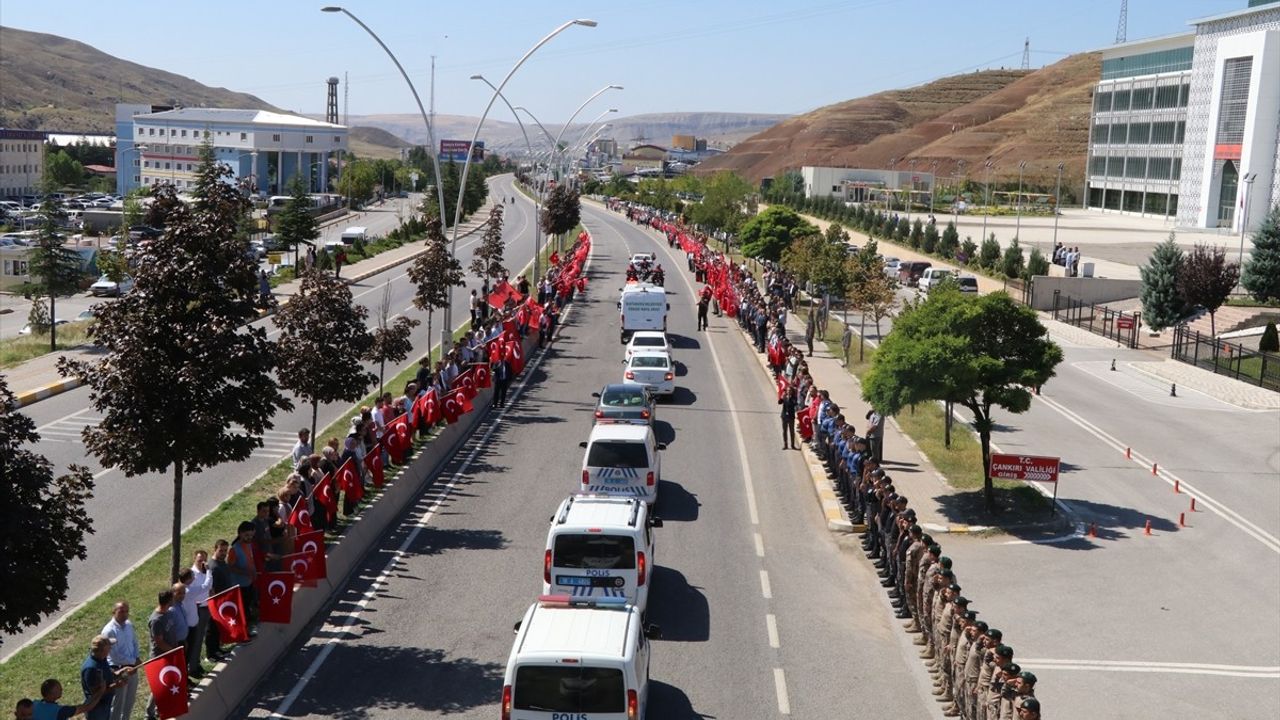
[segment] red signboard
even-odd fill
[[[1131,330],[1134,326],[1134,318],[1132,317],[1121,316],[1116,319],[1116,328],[1119,330]]]
[[[1006,454],[991,454],[990,475],[994,478],[1048,482],[1056,483],[1058,478],[1060,458]]]

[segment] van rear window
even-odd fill
[[[635,569],[635,548],[632,537],[594,534],[563,534],[556,537],[553,552],[553,565],[561,568],[627,570]]]
[[[587,459],[587,465],[591,467],[612,467],[643,468],[649,466],[646,448],[643,443],[634,442],[598,441],[591,444]]]
[[[515,679],[513,703],[515,709],[545,712],[614,713],[626,712],[625,684],[621,670],[612,668],[599,668],[572,666],[548,666],[526,665],[518,668]]]

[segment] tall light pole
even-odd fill
[[[1053,243],[1050,258],[1052,262],[1052,253],[1057,247],[1057,238],[1061,196],[1061,184],[1065,163],[1060,162],[1057,167],[1057,179],[1055,195],[1054,216]]]
[[[537,42],[516,62],[496,88],[477,123],[470,142],[460,178],[459,193],[456,203],[451,241],[451,255],[456,255],[456,246],[461,215],[463,198],[466,188],[466,183],[476,141],[489,112],[501,91],[514,74],[535,52],[561,32],[575,25],[595,28],[597,21],[588,19],[573,19],[561,24]],[[441,343],[442,353],[452,345],[452,303],[450,295],[450,302],[445,307],[445,322],[442,328],[442,338]]]
[[[937,171],[939,164],[939,160],[933,160],[930,164],[930,172],[931,176],[930,183],[930,197],[929,212],[931,219],[934,211],[934,197],[936,193]]]
[[[1244,195],[1243,215],[1241,216],[1240,232],[1239,270],[1243,273],[1243,251],[1249,211],[1251,186],[1256,178],[1256,173],[1247,173],[1242,179],[1245,188]]]
[[[438,157],[438,150],[431,121],[411,80],[401,64],[385,43],[361,20],[345,8],[338,6],[327,6],[322,8],[322,12],[334,13],[339,12],[344,14],[366,31],[386,53],[402,76],[408,86],[420,112],[423,121],[426,128],[429,146],[428,151],[432,159],[437,191],[438,208],[441,222],[443,222],[445,209],[443,188]]]
[[[911,158],[907,160],[910,186],[907,194],[906,209],[908,223],[910,223],[911,217],[911,211],[915,187],[915,167],[917,160],[916,158]]]
[[[619,112],[617,108],[610,108],[603,111],[594,119],[586,125],[586,127],[575,144],[575,146],[582,144],[585,138],[590,137],[595,128],[596,124],[600,122],[606,115]]]
[[[558,153],[560,149],[560,140],[569,126],[577,116],[589,103],[602,94],[612,89],[621,90],[624,88],[619,85],[606,85],[588,97],[571,115],[553,141],[553,149]]]
[[[990,174],[995,165],[989,157],[984,163],[985,173],[985,202],[983,214],[983,227],[981,240],[985,241],[987,237],[987,220],[989,215],[991,191],[990,186]]]
[[[1015,239],[1020,239],[1020,222],[1022,206],[1022,200],[1021,196],[1023,184],[1023,175],[1027,161],[1020,161],[1018,165],[1019,169],[1019,173],[1018,194],[1016,200],[1017,205],[1016,210],[1017,214],[1015,234]]]
[[[894,169],[899,159],[895,157],[890,159],[888,163],[888,168],[891,174],[892,180],[896,186],[896,175],[893,175]],[[892,197],[888,188],[886,188],[886,199],[888,207],[888,212],[892,212],[893,208]]]
[[[522,133],[531,162],[533,157],[533,149],[524,125],[515,109],[504,95],[486,78],[480,74],[472,75],[471,80],[479,80],[495,91],[512,113]],[[533,235],[534,239],[533,254],[533,276],[535,283],[539,281],[539,254],[540,249],[539,230],[540,194],[535,190],[534,198],[535,206]]]

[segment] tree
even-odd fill
[[[870,242],[851,261],[853,279],[852,284],[852,303],[859,310],[862,326],[859,335],[859,362],[864,356],[865,322],[869,314],[876,328],[877,338],[881,337],[881,322],[895,311],[899,304],[897,296],[898,281],[884,273],[884,260],[878,256],[875,240]]]
[[[1280,333],[1277,332],[1277,327],[1274,322],[1270,322],[1266,326],[1259,343],[1259,350],[1263,352],[1269,352],[1273,353],[1280,352]]]
[[[833,222],[828,225],[827,229],[822,235],[828,243],[843,246],[849,242],[850,236],[843,226],[838,222]]]
[[[935,223],[928,223],[925,227],[921,246],[925,253],[933,254],[938,248],[939,236]]]
[[[1021,277],[1025,266],[1023,251],[1019,244],[1019,240],[1015,236],[1005,250],[1001,259],[1001,271],[1008,278],[1012,279]]]
[[[1157,331],[1177,324],[1183,316],[1187,302],[1178,289],[1178,281],[1184,259],[1183,252],[1174,240],[1174,234],[1170,233],[1169,237],[1155,248],[1148,264],[1140,268],[1143,319],[1148,326]]]
[[[107,468],[121,468],[128,477],[172,470],[171,574],[175,579],[184,557],[181,551],[183,477],[222,463],[245,460],[258,448],[276,410],[292,408],[292,402],[282,395],[271,373],[275,365],[273,348],[265,328],[248,324],[257,318],[258,281],[256,263],[247,257],[235,234],[240,217],[250,209],[245,198],[224,180],[231,172],[208,159],[199,165],[195,201],[175,209],[162,236],[142,248],[135,272],[136,291],[96,308],[92,336],[107,351],[104,359],[92,361],[60,359],[57,367],[63,376],[81,376],[90,389],[89,404],[104,419],[96,426],[83,429],[84,446]]]
[[[702,201],[689,204],[689,220],[693,223],[735,235],[747,218],[747,210],[754,212],[754,208],[748,208],[749,200],[753,192],[752,185],[731,171],[720,171],[705,179],[701,184]]]
[[[849,273],[846,264],[847,253],[844,245],[831,242],[828,238],[816,232],[805,236],[797,238],[783,251],[781,259],[782,265],[795,275],[798,282],[802,284],[810,282],[816,287],[836,297],[842,297],[846,292],[849,282]]]
[[[979,253],[978,260],[980,267],[989,270],[994,270],[1001,257],[1001,250],[993,232],[989,237],[983,240]]]
[[[896,318],[892,332],[885,338],[863,383],[863,398],[883,414],[893,414],[921,402],[941,400],[959,404],[970,410],[981,443],[984,472],[984,498],[988,512],[995,512],[994,492],[989,471],[993,406],[1015,413],[1025,412],[1030,406],[1032,388],[1038,388],[1052,377],[1063,356],[1032,309],[1018,304],[1007,293],[999,292],[973,298],[945,288],[904,311]]]
[[[365,307],[354,304],[348,283],[329,274],[315,269],[302,272],[300,289],[276,312],[275,323],[281,332],[276,344],[277,374],[280,385],[312,405],[311,434],[315,436],[319,403],[354,402],[362,398],[377,377],[363,369],[361,361],[369,352],[373,339],[364,322],[368,313]]]
[[[74,294],[78,289],[78,282],[82,274],[80,257],[74,250],[63,245],[62,227],[66,214],[61,202],[51,195],[47,195],[41,203],[38,215],[40,222],[36,241],[28,256],[28,272],[32,282],[27,292],[35,301],[39,297],[47,297],[50,322],[50,352],[56,351],[57,322],[56,299]],[[52,192],[53,185],[46,181],[45,192]]]
[[[960,248],[960,243],[957,229],[953,221],[948,221],[937,244],[937,252],[943,257],[949,259],[955,257],[956,253]]]
[[[1050,264],[1047,258],[1043,254],[1037,246],[1032,250],[1026,267],[1022,274],[1022,279],[1029,280],[1036,276],[1047,276],[1049,273]]]
[[[543,234],[559,236],[572,230],[580,223],[580,203],[577,192],[562,185],[558,185],[549,192],[542,209],[541,222]]]
[[[497,204],[491,208],[479,246],[475,249],[469,270],[482,281],[485,296],[488,296],[491,280],[495,280],[508,273],[503,263],[505,245],[503,239],[503,205]]]
[[[123,200],[122,225],[120,232],[122,239],[127,239],[129,228],[143,223],[146,213],[146,209],[141,201],[142,198],[149,196],[151,186],[142,186],[128,192]]]
[[[364,359],[379,364],[378,382],[380,395],[384,390],[383,382],[385,370],[385,365],[388,361],[397,363],[406,359],[413,348],[409,338],[413,329],[422,323],[418,320],[402,316],[392,319],[391,306],[391,287],[389,279],[384,285],[384,292],[377,313],[377,326],[372,333],[372,341]]]
[[[55,478],[52,462],[24,446],[39,443],[40,438],[31,419],[15,410],[15,399],[4,378],[0,375],[0,474],[5,480],[5,500],[0,505],[0,546],[6,549],[0,557],[0,633],[13,634],[39,623],[40,619],[53,613],[66,598],[70,560],[87,558],[84,537],[93,533],[92,519],[83,507],[94,489],[92,474],[87,468],[75,465],[68,467],[68,473]]]
[[[971,237],[966,236],[956,257],[957,260],[972,266],[977,259],[978,245],[972,241]]]
[[[301,244],[313,244],[321,235],[315,216],[311,213],[311,202],[305,182],[300,175],[296,175],[289,184],[290,196],[282,212],[276,218],[276,236],[282,246],[294,251],[294,266],[298,268],[298,251]]]
[[[449,307],[452,288],[463,285],[463,273],[461,265],[450,253],[448,242],[444,236],[440,220],[436,217],[428,217],[425,245],[427,250],[415,258],[408,270],[408,276],[415,286],[413,301],[414,307],[428,312],[428,337],[431,337],[432,314],[437,309]]]
[[[178,196],[175,186],[170,183],[163,183],[152,186],[151,201],[146,207],[142,221],[151,228],[163,229],[167,224],[171,215],[184,204]],[[126,234],[130,226],[126,226],[124,234]]]
[[[336,184],[336,188],[339,193],[347,197],[350,205],[361,204],[372,198],[374,189],[378,182],[376,168],[371,161],[352,158],[342,167],[342,172]]]
[[[1225,248],[1197,243],[1185,257],[1177,277],[1178,292],[1188,305],[1204,307],[1209,313],[1211,322],[1211,335],[1216,337],[1216,311],[1224,304],[1239,280],[1240,268],[1236,263],[1227,263]]]
[[[909,244],[910,230],[910,225],[905,217],[900,217],[895,226],[894,237],[897,244],[902,245]]]
[[[1241,279],[1241,285],[1259,302],[1280,299],[1280,205],[1275,205],[1270,211],[1259,228],[1252,236],[1253,247],[1249,259],[1245,264]]]
[[[66,187],[79,187],[84,181],[84,168],[82,164],[73,158],[65,150],[58,150],[47,155],[45,169],[46,175],[51,182],[54,190]]]
[[[911,248],[918,249],[922,247],[924,234],[923,229],[923,223],[918,217],[911,226],[910,233],[907,238]]]
[[[739,235],[740,243],[743,253],[750,257],[775,261],[779,260],[783,251],[796,238],[818,233],[817,228],[803,219],[799,214],[787,207],[778,205],[771,205],[762,212],[746,221],[742,226]]]

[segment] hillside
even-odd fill
[[[992,178],[1017,177],[1019,161],[1027,160],[1026,179],[1041,184],[1055,175],[1058,162],[1065,162],[1067,178],[1083,176],[1092,90],[1101,72],[1098,53],[1077,54],[1038,71],[990,70],[944,78],[918,87],[889,91],[832,105],[790,119],[745,140],[726,153],[699,165],[696,172],[709,173],[728,168],[755,182],[804,165],[883,168],[896,158],[900,167],[913,158],[917,169],[926,170],[936,160],[938,176],[961,174],[977,179],[988,156],[996,163]]]
[[[359,157],[396,159],[400,157],[400,149],[410,147],[410,143],[386,131],[376,127],[354,126],[349,129],[349,150]]]
[[[81,42],[54,35],[30,32],[8,27],[0,27],[0,119],[0,126],[35,129],[107,133],[114,132],[114,106],[116,102],[135,103],[178,104],[190,107],[204,106],[279,110],[255,96],[206,86],[189,78],[116,58]]]

